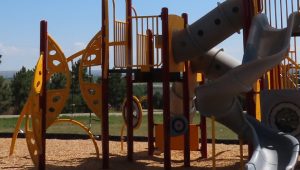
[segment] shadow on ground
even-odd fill
[[[136,152],[134,155],[135,160],[132,162],[127,161],[127,157],[118,155],[110,155],[110,168],[108,169],[115,170],[141,170],[139,169],[148,170],[164,170],[163,163],[163,158],[161,157],[153,156],[151,157],[147,155],[147,152]],[[47,169],[52,170],[84,170],[88,169],[91,170],[102,169],[102,160],[95,158],[75,158],[77,159],[72,159],[61,161],[48,161]],[[172,160],[172,169],[177,170],[211,170],[211,158],[203,159],[199,158],[197,159],[191,160],[191,167],[187,168],[188,167],[183,167],[183,160]],[[234,160],[236,163],[232,163],[230,165],[222,167],[218,166],[217,169],[220,170],[238,170],[240,167],[239,159],[238,158]],[[194,166],[192,165],[202,161],[206,161],[209,166],[205,167]],[[58,166],[62,164],[67,162],[68,164],[72,164],[72,162],[77,162],[77,166]],[[231,163],[230,162],[234,161],[231,159],[225,159],[221,158],[223,159],[218,159],[218,161],[223,161]],[[216,155],[220,155],[224,152],[220,152]],[[18,167],[22,169],[25,167]],[[30,170],[35,168],[31,167]]]

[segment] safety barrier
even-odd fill
[[[265,75],[269,81],[268,89],[299,89],[299,75],[298,52],[297,42],[300,38],[294,37],[291,42],[290,50],[285,60],[283,60],[281,64],[269,71],[269,73]],[[262,12],[268,16],[270,25],[276,28],[282,28],[286,27],[287,19],[291,13],[299,11],[300,4],[299,0],[284,0],[286,1],[280,0],[281,1],[275,0],[262,0],[263,11]]]

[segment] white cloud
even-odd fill
[[[86,48],[86,44],[82,42],[74,42],[74,43],[64,50],[62,51],[65,53],[66,57],[70,57],[69,56],[76,53],[77,52],[82,50]]]
[[[84,49],[86,46],[86,44],[82,42],[75,42],[73,45],[75,50],[79,51],[80,50]]]
[[[0,54],[10,56],[14,56],[20,53],[21,50],[18,48],[14,46],[6,45],[2,43],[0,43]]]
[[[8,45],[4,43],[0,43],[0,53],[2,56],[1,62],[2,60],[2,62],[0,66],[0,70],[18,70],[23,66],[24,66],[31,69],[32,68],[34,67],[36,63],[39,56],[39,50],[38,48],[28,47],[23,47],[12,45]]]

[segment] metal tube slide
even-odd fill
[[[232,69],[240,65],[241,63],[231,56],[225,53],[223,49],[213,48],[204,54],[200,57],[193,58],[191,61],[191,66],[192,72],[189,72],[190,76],[189,83],[189,92],[190,100],[189,100],[191,111],[191,120],[193,119],[195,112],[193,104],[193,99],[195,95],[194,89],[198,86],[196,79],[196,74],[194,73],[200,72],[204,74],[206,78],[213,79],[219,77],[227,72]],[[172,85],[170,95],[171,102],[170,105],[170,111],[172,115],[183,115],[183,101],[182,103],[183,98],[182,83],[180,82],[173,82]]]
[[[236,32],[239,32],[243,25],[243,0],[228,0],[219,5],[213,10],[194,23],[183,30],[177,31],[173,33],[172,45],[173,49],[174,58],[176,62],[184,61],[198,56],[205,53],[218,44],[229,37]]]
[[[238,60],[224,52],[224,50],[222,49],[212,48],[212,49],[205,53],[199,56],[195,57],[191,59],[191,67],[193,72],[200,72],[204,74],[206,78],[210,79],[214,79],[221,76],[222,75],[233,68],[238,66],[242,63],[238,61]]]
[[[290,38],[293,33],[299,33],[300,18],[300,14],[294,12],[289,18],[287,24],[287,28],[283,29],[277,29],[270,27],[265,15],[259,15],[254,18],[250,31],[249,38],[247,43],[242,65],[239,66],[229,71],[214,81],[197,88],[196,93],[196,107],[201,113],[207,116],[215,116],[216,120],[225,125],[239,135],[244,139],[252,142],[255,149],[253,155],[250,160],[246,165],[246,169],[252,170],[256,169],[275,170],[293,169],[296,165],[299,149],[299,143],[294,137],[269,129],[261,124],[256,120],[251,118],[243,113],[241,106],[236,96],[241,93],[248,92],[251,88],[253,83],[268,70],[277,65],[283,60],[290,47]]]

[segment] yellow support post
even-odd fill
[[[215,140],[216,135],[215,133],[215,129],[216,131],[215,126],[215,119],[214,115],[211,119],[212,133],[212,167],[213,165],[212,169],[215,170],[216,170],[216,155]]]
[[[241,139],[239,139],[240,151],[240,170],[244,170],[244,166],[243,155],[243,140]]]

